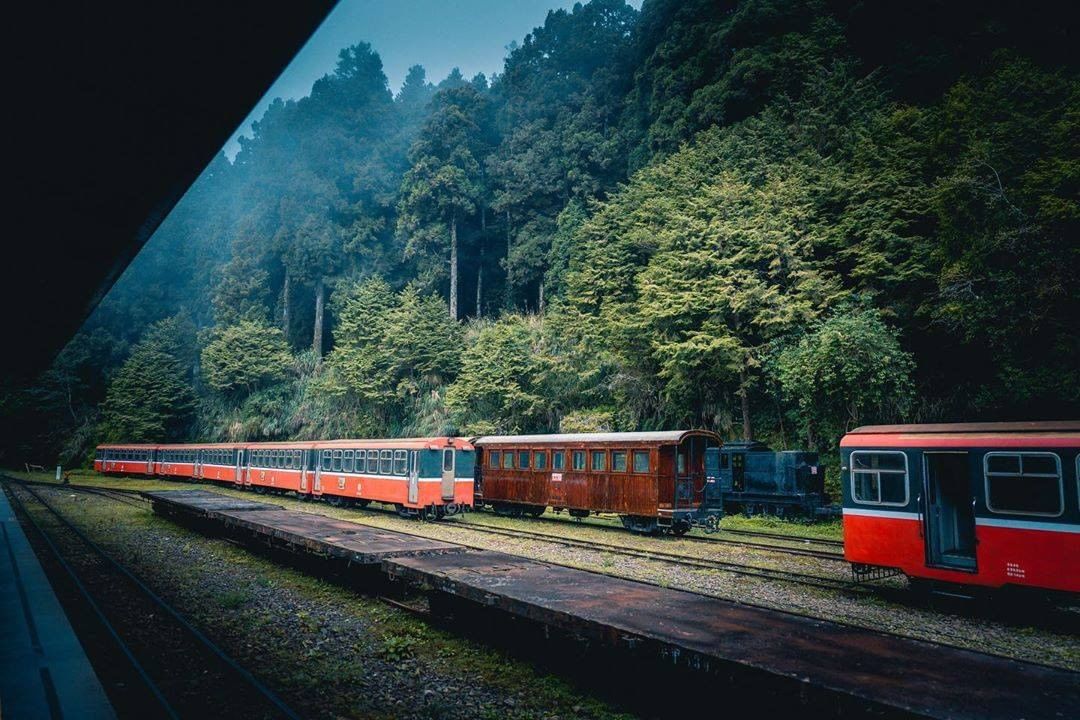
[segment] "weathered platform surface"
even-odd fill
[[[940,718],[1071,718],[1080,706],[1080,674],[892,636],[866,630],[553,565],[495,552],[480,551],[448,556],[387,559],[382,566],[392,576],[429,585],[440,591],[556,627],[624,646],[651,649],[676,661],[704,668],[740,666],[772,674],[787,681],[864,700],[873,705]]]
[[[197,489],[189,490],[150,491],[142,493],[155,504],[159,503],[185,513],[202,517],[210,517],[214,513],[222,511],[249,511],[282,510],[280,505],[242,499]]]
[[[240,531],[272,541],[276,544],[298,548],[318,555],[347,560],[353,563],[376,566],[387,558],[425,554],[461,553],[466,549],[459,545],[363,525],[312,513],[286,510],[277,505],[241,500],[202,490],[186,490],[145,493],[156,504],[160,502],[169,510],[219,523],[228,531]]]
[[[115,714],[100,683],[4,493],[0,489],[0,716],[14,718],[115,719]]]

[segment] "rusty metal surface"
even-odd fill
[[[399,533],[315,514],[285,510],[271,510],[252,513],[240,510],[216,512],[215,517],[231,527],[239,527],[276,540],[302,547],[312,552],[361,564],[377,564],[386,558],[435,553],[453,553],[465,551],[462,546],[421,537]]]
[[[279,510],[282,506],[262,502],[236,498],[202,490],[172,490],[164,491],[143,492],[143,495],[155,503],[161,503],[171,506],[176,509],[202,516],[208,516],[213,512],[230,510],[241,511],[252,511]]]
[[[277,505],[234,498],[202,490],[181,490],[144,493],[156,503],[167,505],[170,510],[221,523],[224,529],[239,529],[320,555],[348,560],[358,564],[376,565],[387,558],[428,553],[452,553],[465,551],[463,546],[362,525],[317,514],[286,510]]]
[[[630,647],[652,647],[663,656],[698,667],[721,669],[732,664],[770,673],[780,681],[805,684],[889,708],[940,718],[1065,718],[1080,708],[1080,674],[837,624],[547,564],[500,553],[483,551],[438,557],[395,558],[383,562],[383,569],[393,576],[565,630]]]

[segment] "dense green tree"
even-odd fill
[[[475,340],[463,354],[460,377],[447,389],[446,403],[456,424],[465,433],[512,433],[542,429],[551,422],[550,408],[557,400],[544,393],[544,378],[547,362],[542,346],[542,332],[536,319],[523,316],[508,315],[493,323],[483,325],[476,332]]]
[[[184,361],[194,343],[192,327],[176,317],[154,323],[134,347],[111,381],[102,408],[100,433],[103,440],[119,442],[166,442],[184,438],[195,407],[195,397],[191,382],[191,365]]]
[[[292,358],[282,330],[251,320],[240,320],[234,324],[216,328],[201,354],[202,370],[208,385],[217,391],[228,394],[249,394],[262,387],[285,378],[292,363]]]
[[[471,85],[452,83],[437,93],[432,102],[432,113],[409,153],[411,166],[402,181],[399,205],[398,231],[406,240],[405,250],[408,256],[431,254],[438,258],[448,256],[448,263],[429,264],[425,269],[431,282],[444,276],[440,266],[449,268],[445,273],[449,280],[448,301],[450,318],[459,319],[459,227],[464,220],[477,212],[484,195],[482,161],[489,149],[489,130],[487,126],[487,99]]]
[[[777,377],[783,392],[792,405],[794,419],[810,447],[834,450],[844,432],[867,422],[885,422],[904,417],[913,398],[914,358],[901,348],[897,332],[883,322],[876,310],[858,309],[836,313],[817,325],[796,343],[780,352],[776,364]]]

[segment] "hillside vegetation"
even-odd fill
[[[96,441],[237,440],[709,426],[731,439],[751,435],[781,446],[832,450],[846,428],[873,422],[1060,418],[1079,415],[1080,93],[1071,20],[1049,3],[1002,9],[994,2],[871,3],[839,0],[645,0],[640,13],[620,0],[594,0],[559,12],[512,47],[498,76],[466,78],[457,72],[433,85],[418,65],[395,95],[388,86],[377,51],[362,41],[341,51],[338,66],[298,102],[274,102],[232,163],[222,155],[209,166],[48,372],[31,388],[8,389],[1,404],[23,441],[7,458],[82,460]]]

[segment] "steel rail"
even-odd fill
[[[56,561],[69,577],[86,604],[92,611],[99,622],[131,665],[140,679],[168,717],[178,720],[180,716],[168,701],[127,644],[120,636],[114,625],[110,622],[99,605],[73,568],[65,559],[51,538],[27,509],[22,499],[14,492],[8,492],[9,496],[37,534],[45,543]]]
[[[300,720],[301,716],[290,708],[280,697],[257,679],[210,639],[193,625],[170,604],[151,589],[129,570],[90,539],[37,493],[32,487],[24,486],[24,489],[97,555],[127,578],[143,592],[150,600],[164,611],[202,645],[233,671],[284,715],[292,720]]]

